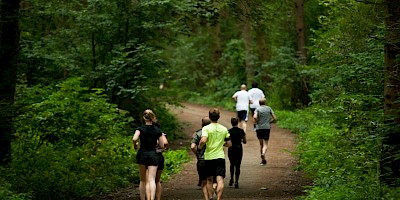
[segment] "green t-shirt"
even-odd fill
[[[218,123],[212,123],[202,128],[202,137],[207,137],[206,148],[204,155],[204,159],[207,160],[212,160],[221,158],[225,159],[225,156],[223,148],[224,142],[230,138],[230,135],[226,127]]]

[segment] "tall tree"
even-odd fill
[[[395,183],[400,176],[400,132],[399,133],[400,125],[400,81],[399,74],[400,66],[399,68],[400,44],[400,1],[396,0],[386,0],[387,15],[386,22],[385,45],[384,89],[384,110],[387,124],[389,126],[387,134],[383,142],[384,150],[384,157],[382,161],[382,170],[383,180],[390,184]]]
[[[222,72],[223,68],[220,65],[220,59],[222,54],[221,39],[221,29],[219,19],[213,26],[213,37],[214,41],[213,52],[212,51],[213,56],[212,57],[213,61],[215,64],[214,68],[217,73],[218,77]]]
[[[13,108],[16,80],[16,74],[18,62],[17,60],[19,49],[19,19],[18,21],[19,14],[20,0],[1,0],[0,3],[0,76],[0,165],[5,165],[11,161],[11,136],[12,130]]]
[[[307,57],[306,44],[305,30],[304,19],[304,0],[295,0],[296,14],[296,19],[297,37],[298,41],[297,39],[298,48],[300,59],[304,65],[305,64],[306,64]]]
[[[250,11],[250,1],[248,0],[242,0],[239,5],[242,13],[241,16],[240,15],[243,25],[243,35],[244,43],[245,55],[246,75],[246,80],[248,85],[249,85],[253,82],[254,72],[254,62],[252,56],[252,35]]]
[[[270,61],[271,57],[271,46],[266,44],[266,41],[265,26],[263,23],[259,23],[259,25],[255,27],[256,39],[256,45],[258,53],[258,60],[261,65],[267,61]],[[264,83],[270,83],[272,80],[270,76],[271,72],[270,68],[265,68],[262,74],[262,79]],[[257,76],[257,72],[255,72],[256,74]]]

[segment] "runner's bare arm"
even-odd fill
[[[202,149],[203,147],[206,143],[208,138],[204,136],[203,136],[200,141],[198,148]]]
[[[225,147],[231,147],[232,146],[232,142],[229,140],[227,141],[225,141],[224,144]]]
[[[198,146],[194,143],[191,143],[191,150],[196,156],[197,154],[197,150],[196,146]]]
[[[164,134],[163,132],[161,137],[160,137],[162,141],[164,147],[163,148],[163,149],[168,150],[169,146],[168,140],[167,140],[165,132]]]
[[[138,149],[139,148],[138,143],[140,132],[139,130],[136,130],[132,139],[132,142],[134,146],[134,149]]]
[[[259,112],[255,111],[253,117],[256,124],[258,120],[258,113]]]
[[[273,122],[277,120],[277,118],[275,114],[273,112],[272,117],[270,122]]]

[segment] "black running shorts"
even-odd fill
[[[240,110],[242,111],[237,111],[237,116],[240,122],[241,121],[245,121],[247,118],[247,110]]]
[[[225,159],[219,158],[221,159],[207,160],[205,161],[206,169],[206,173],[207,177],[214,176],[223,176],[221,177],[225,178],[226,169],[225,164]]]
[[[270,129],[258,129],[256,130],[257,136],[257,138],[260,139],[269,140],[270,136]]]
[[[197,161],[197,169],[200,181],[208,180],[207,179],[207,172],[205,164],[205,160],[201,159]]]

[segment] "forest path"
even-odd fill
[[[296,145],[295,140],[296,136],[289,131],[278,127],[274,124],[272,125],[270,138],[267,155],[268,164],[264,166],[259,166],[260,160],[259,143],[254,131],[252,131],[253,123],[249,120],[247,126],[247,144],[242,145],[244,150],[238,190],[227,185],[230,179],[229,161],[226,157],[226,170],[225,187],[223,195],[223,199],[228,200],[241,200],[239,199],[254,200],[268,199],[275,200],[292,200],[303,194],[304,187],[310,184],[309,180],[305,178],[301,172],[297,172],[293,170],[297,161],[289,152],[294,150]],[[170,180],[162,183],[163,189],[162,200],[199,200],[203,199],[202,193],[200,189],[197,185],[198,181],[198,177],[196,169],[196,159],[193,153],[190,152],[192,160],[184,165],[182,171],[178,174],[172,176]],[[211,107],[185,103],[183,107],[171,107],[171,110],[181,122],[185,123],[184,133],[186,138],[171,143],[172,147],[180,147],[189,149],[192,134],[201,127],[201,121],[202,117],[207,116],[208,112]],[[96,199],[140,199],[139,192],[136,184],[134,189],[131,187],[119,191]],[[220,109],[221,115],[219,122],[228,128],[231,128],[230,119],[237,113]]]
[[[249,119],[246,132],[247,144],[242,145],[244,150],[238,189],[227,186],[230,179],[229,161],[226,157],[226,170],[225,187],[223,195],[223,199],[230,200],[249,199],[262,199],[285,200],[294,199],[298,196],[303,195],[304,186],[311,184],[300,172],[293,171],[297,161],[289,152],[295,149],[296,141],[295,143],[296,135],[287,130],[277,127],[276,124],[272,124],[270,139],[266,159],[267,157],[268,164],[264,166],[259,166],[261,160],[259,143],[253,128],[253,122]],[[167,182],[163,183],[164,190],[162,199],[171,200],[202,199],[202,193],[199,187],[197,187],[198,178],[196,168],[196,159],[192,153],[192,160],[184,166],[182,172],[174,176]],[[177,108],[172,109],[178,119],[188,124],[184,130],[189,138],[197,129],[201,128],[201,118],[208,115],[210,107],[193,104],[184,104],[184,108]],[[230,118],[236,116],[235,112],[228,111],[221,109],[221,117],[219,123],[231,129]],[[188,137],[187,142],[182,142],[183,145],[190,146],[190,140]]]

